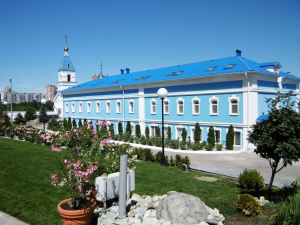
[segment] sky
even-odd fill
[[[103,74],[110,76],[120,74],[120,69],[130,68],[132,72],[234,56],[236,48],[242,50],[242,56],[260,63],[266,62],[279,61],[282,66],[281,70],[300,77],[300,0],[162,0],[91,0],[87,1],[77,0],[53,0],[49,1],[37,0],[0,0],[0,94],[4,87],[10,86],[9,78],[12,78],[13,91],[18,93],[31,92],[37,92],[44,93],[46,85],[56,85],[58,80],[58,68],[63,58],[66,34],[71,60],[76,69],[76,80],[78,84],[89,81],[94,74],[99,74],[101,61]]]

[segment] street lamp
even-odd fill
[[[41,99],[42,106],[43,108],[42,112],[44,113],[45,109],[44,107],[46,102],[46,99]],[[44,118],[44,115],[39,115],[43,117],[42,120],[43,118],[43,129],[45,132],[45,119],[47,118]]]
[[[13,101],[13,97],[12,84],[12,80],[13,79],[9,78],[10,82],[11,92],[11,124],[13,124],[13,109],[12,105]]]
[[[164,145],[164,140],[165,142],[164,137],[164,100],[167,96],[168,95],[168,91],[164,88],[160,88],[157,93],[160,98],[161,98],[162,102],[162,153],[161,166],[165,166],[165,162]]]

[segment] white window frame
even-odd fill
[[[82,113],[82,102],[79,102],[79,112]]]
[[[236,97],[234,94],[233,96],[228,98],[229,106],[229,115],[239,115],[239,97]],[[237,113],[233,113],[232,110],[233,105],[232,101],[235,100],[237,101],[236,106],[237,104]]]
[[[195,96],[192,100],[192,114],[195,115],[200,115],[200,99],[196,97]],[[198,101],[199,105],[198,103],[199,111],[198,113],[194,112],[196,111],[195,108],[196,106],[195,101]]]
[[[110,101],[106,101],[106,113],[111,113],[111,102]]]
[[[129,100],[128,104],[129,106],[129,113],[132,114],[134,113],[134,100]],[[132,107],[131,105],[132,102]]]
[[[190,127],[190,134],[191,142],[194,142],[194,137],[195,127]],[[200,142],[203,142],[203,129],[204,128],[200,127],[201,133],[200,138]]]
[[[130,123],[131,127],[131,131],[132,131],[131,135],[134,136],[135,134],[135,124],[132,122]]]
[[[219,111],[219,98],[218,98],[214,96],[213,95],[210,99],[209,97],[210,109],[210,115],[218,115]],[[217,113],[213,112],[213,106],[212,101],[217,101],[217,112],[215,112]]]
[[[164,129],[166,130],[164,134],[164,138],[166,139],[167,137],[168,127],[171,127],[171,134],[172,132],[172,126],[167,124],[164,124]],[[163,132],[163,131],[162,130],[162,132]],[[172,138],[172,137],[171,136],[171,138]]]
[[[177,114],[179,115],[183,115],[184,113],[184,98],[183,100],[180,96],[180,98],[176,100],[177,104]],[[179,101],[180,102],[182,102],[182,111],[181,113],[179,109],[180,109]]]
[[[234,146],[239,147],[243,146],[242,145],[242,131],[238,130],[234,130]],[[235,133],[237,133],[235,132],[240,133],[240,141],[239,139],[240,145],[236,145]]]
[[[157,112],[157,101],[154,99],[153,98],[150,102],[151,115],[152,114],[156,114]]]
[[[96,112],[99,113],[100,113],[101,108],[101,104],[100,101],[97,101],[96,104]]]
[[[182,130],[180,136],[179,135],[178,129],[184,130],[183,129],[184,127],[187,131],[187,128],[181,125],[178,126],[175,126],[175,130],[176,134],[175,137],[177,141],[178,137],[181,142],[182,138],[182,134],[181,136],[182,132]]]
[[[116,113],[120,114],[121,112],[121,102],[122,101],[118,100],[116,102]],[[118,104],[119,104],[119,105],[118,106]]]
[[[166,98],[165,100],[164,98],[164,105],[163,103],[164,110],[164,114],[169,115],[170,111],[170,100]],[[167,107],[165,103],[166,103],[167,101],[168,105]],[[168,108],[168,110],[165,109]]]
[[[222,134],[222,130],[214,127],[215,137],[215,143],[217,144],[221,144],[222,138],[221,140]],[[217,130],[220,134],[220,139],[218,143],[217,139],[216,132]]]
[[[156,127],[159,125],[155,124],[152,124],[148,127],[150,127],[150,137],[155,137],[156,133]]]
[[[65,112],[68,113],[69,111],[69,103],[67,101],[65,104],[65,109],[66,107]]]
[[[75,103],[73,101],[71,104],[71,108],[73,113],[75,112]]]
[[[87,112],[90,113],[91,113],[91,102],[87,102]]]

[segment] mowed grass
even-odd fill
[[[56,157],[57,153],[52,151],[50,147],[26,142],[17,141],[5,138],[0,138],[0,210],[9,214],[32,225],[37,224],[62,224],[61,219],[57,211],[57,204],[62,200],[68,198],[67,190],[62,187],[53,187],[51,184],[51,174],[57,167]],[[136,184],[134,193],[149,195],[160,195],[165,194],[169,191],[176,191],[186,193],[200,197],[210,208],[218,208],[223,215],[227,217],[236,213],[236,203],[239,190],[236,184],[225,178],[218,177],[218,181],[212,182],[198,181],[196,177],[209,175],[194,171],[185,172],[176,168],[166,167],[150,162],[135,162]]]

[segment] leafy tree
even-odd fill
[[[27,121],[36,119],[36,112],[34,108],[29,108],[26,110],[25,117],[26,122]]]
[[[213,147],[215,147],[215,140],[216,142],[215,136],[215,132],[213,127],[212,126],[209,128],[208,137],[208,144],[209,144]]]
[[[272,171],[271,177],[268,189],[271,190],[272,185],[274,180],[275,174],[288,165],[292,165],[293,162],[297,162],[300,157],[300,121],[299,114],[293,109],[295,102],[291,100],[292,92],[287,93],[289,94],[277,94],[274,99],[270,98],[265,101],[268,103],[268,118],[262,121],[257,121],[252,127],[252,131],[249,132],[248,140],[256,146],[254,152],[264,158],[268,160]],[[278,166],[281,161],[282,165]]]
[[[141,125],[137,124],[135,129],[135,133],[137,134],[135,134],[137,138],[140,138],[141,136],[141,131],[140,126]]]
[[[14,119],[14,124],[18,125],[23,124],[25,124],[25,120],[21,113],[18,113],[16,117]]]
[[[150,134],[149,128],[148,125],[145,129],[146,138],[149,138]]]
[[[233,147],[234,143],[234,128],[231,124],[228,131],[228,132],[226,136],[226,149],[231,150],[233,150],[234,146]]]
[[[38,116],[39,120],[39,122],[43,123],[47,123],[49,119],[48,115],[47,114],[46,108],[43,106],[41,106],[40,111]]]
[[[199,143],[200,142],[201,132],[200,126],[198,122],[195,124],[194,138],[194,142],[197,143]]]
[[[74,120],[73,118],[72,123],[73,128],[76,128],[77,126],[75,118]]]
[[[167,132],[167,136],[168,140],[171,140],[172,137],[172,133],[171,128],[169,125]]]
[[[182,130],[182,136],[181,134],[182,138],[182,141],[185,142],[186,142],[187,135],[187,131],[184,127]]]
[[[131,124],[128,120],[127,122],[126,127],[126,133],[127,135],[131,135],[132,133]]]
[[[11,127],[12,125],[10,120],[8,116],[6,116],[4,120],[4,125],[8,127]]]
[[[155,129],[155,136],[157,137],[161,136],[161,131],[159,126],[156,126]]]
[[[119,135],[123,135],[123,127],[121,122],[118,122],[118,133]]]

